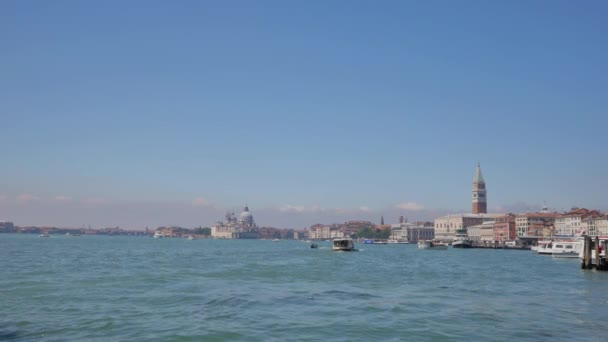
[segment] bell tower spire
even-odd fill
[[[472,209],[474,214],[487,213],[487,202],[485,182],[484,178],[481,171],[480,163],[478,161],[476,172],[473,180],[472,199]]]

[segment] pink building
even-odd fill
[[[515,215],[510,213],[509,214],[497,217],[494,224],[494,241],[511,241],[515,240],[516,236]]]

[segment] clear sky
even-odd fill
[[[558,211],[576,206],[607,210],[608,79],[608,1],[94,1],[18,1],[0,0],[0,150],[3,162],[0,174],[0,218],[22,225],[31,224],[143,227],[170,224],[189,226],[208,225],[222,218],[224,210],[248,204],[260,225],[302,227],[313,223],[361,219],[396,221],[400,213],[415,221],[446,213],[470,211],[471,184],[477,162],[481,162],[488,189],[490,211],[522,211],[544,204]]]

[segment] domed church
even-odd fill
[[[255,239],[259,238],[259,233],[256,225],[254,221],[253,216],[249,210],[248,206],[245,206],[243,210],[237,218],[234,212],[230,211],[226,213],[226,222],[219,221],[215,226],[211,227],[211,235],[213,238],[228,239]]]
[[[256,226],[255,225],[252,214],[249,211],[249,210],[248,206],[245,206],[239,217],[239,225],[242,227],[252,228]]]

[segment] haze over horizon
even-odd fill
[[[379,2],[185,1],[177,3],[160,1],[50,2],[1,1],[0,6],[0,116],[3,127],[0,148],[4,161],[0,179],[0,218],[21,225],[35,225],[152,228],[163,225],[208,226],[222,219],[226,210],[239,211],[247,203],[258,225],[301,228],[313,224],[362,219],[396,224],[399,214],[414,220],[429,220],[447,213],[470,212],[472,177],[479,161],[487,183],[489,212],[518,212],[538,209],[545,203],[553,210],[562,211],[574,206],[608,210],[606,169],[608,83],[607,2],[527,1],[492,2],[474,1]]]

